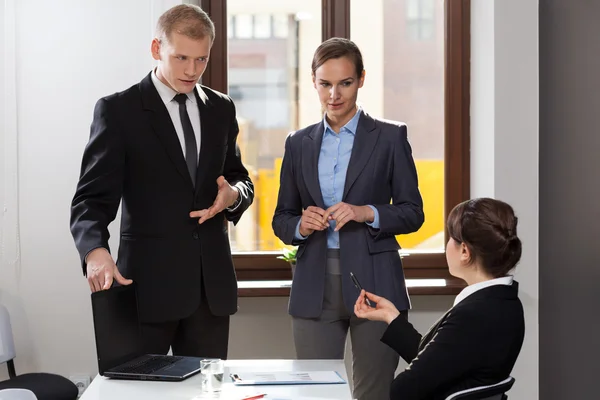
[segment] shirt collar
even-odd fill
[[[513,282],[513,276],[507,276],[503,277],[485,281],[470,285],[463,289],[456,297],[454,302],[454,306],[455,306],[469,296],[474,293],[478,291],[491,286],[500,285],[506,285],[510,286]]]
[[[344,130],[348,131],[353,135],[357,134],[356,133],[358,123],[362,109],[362,107],[358,105],[357,111],[350,121],[349,121],[341,128],[340,132]],[[327,121],[326,114],[324,114],[323,120],[325,129],[325,133],[329,132],[335,136],[335,133]]]
[[[165,105],[169,104],[174,98],[178,93],[174,90],[165,84],[157,77],[156,73],[156,69],[152,70],[151,78],[153,83],[161,98]],[[186,94],[189,100],[194,104],[196,104],[196,98],[193,91]]]

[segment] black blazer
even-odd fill
[[[396,318],[389,326],[381,340],[395,350],[410,365],[393,380],[390,399],[433,400],[443,399],[458,391],[479,386],[496,384],[509,376],[519,354],[524,338],[524,316],[522,304],[518,297],[518,282],[513,282],[512,286],[498,285],[485,288],[473,293],[447,312],[432,326],[427,334],[422,337],[405,318]]]
[[[418,180],[411,147],[407,139],[407,126],[402,123],[376,119],[362,111],[359,119],[344,186],[342,201],[354,205],[373,205],[379,212],[380,229],[373,229],[365,223],[349,222],[339,231],[343,298],[348,312],[353,313],[354,304],[359,293],[351,281],[349,272],[353,272],[365,289],[385,297],[394,303],[399,310],[410,309],[401,260],[398,251],[400,247],[394,235],[416,232],[424,222],[423,202],[418,187]],[[324,296],[327,253],[327,231],[316,231],[301,243],[295,240],[295,230],[304,209],[314,205],[325,209],[319,180],[318,163],[324,131],[323,121],[290,134],[286,140],[284,157],[282,162],[279,194],[272,224],[276,236],[287,244],[299,245],[289,304],[289,313],[295,317],[314,318],[321,315]]]
[[[80,178],[71,206],[71,230],[86,274],[85,256],[92,250],[99,247],[109,248],[108,224],[114,219],[120,202],[122,206],[119,248],[117,262],[120,272],[137,283],[141,322],[158,322],[179,319],[191,314],[200,304],[202,277],[210,310],[216,315],[229,315],[237,312],[237,284],[230,251],[226,220],[237,222],[253,200],[253,185],[241,160],[236,141],[238,130],[234,105],[228,96],[198,85],[196,93],[201,117],[201,143],[195,190],[186,166],[183,152],[170,116],[153,83],[149,74],[141,82],[122,92],[101,99],[96,103],[89,141],[84,151]],[[190,211],[209,208],[217,195],[216,179],[221,175],[241,190],[242,202],[234,212],[224,212],[200,225],[189,216]]]

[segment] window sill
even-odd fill
[[[456,295],[466,286],[464,281],[454,278],[448,279],[406,279],[406,283],[409,295]],[[291,280],[263,280],[259,281],[242,281],[238,282],[238,295],[241,297],[288,297],[290,293]]]

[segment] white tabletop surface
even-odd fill
[[[111,379],[100,376],[96,376],[81,398],[83,400],[158,400],[173,399],[198,400],[210,398],[238,400],[247,395],[266,393],[264,400],[322,400],[329,399],[352,400],[349,384],[313,385],[286,385],[236,386],[232,384],[228,378],[230,373],[281,371],[337,371],[347,382],[347,376],[343,360],[227,360],[225,364],[224,381],[220,395],[202,395],[201,384],[201,375],[197,374],[181,382],[133,381]]]

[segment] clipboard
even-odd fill
[[[296,385],[319,384],[345,384],[346,382],[337,371],[269,371],[267,372],[245,372],[237,374],[231,373],[230,376],[234,385],[240,386],[249,385]]]

